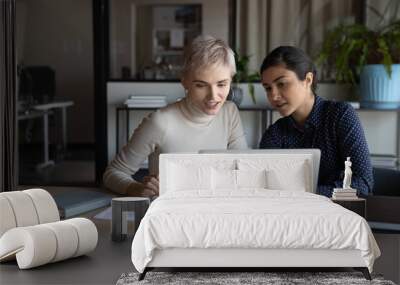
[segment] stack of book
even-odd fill
[[[354,109],[360,109],[360,102],[356,101],[348,101],[348,105],[349,103],[353,108]]]
[[[372,166],[382,168],[386,168],[395,169],[397,168],[398,160],[396,157],[391,156],[387,156],[381,155],[382,156],[376,155],[371,155],[371,160]]]
[[[342,200],[348,200],[357,199],[357,190],[355,189],[350,189],[334,188],[334,190],[332,196],[333,199]]]
[[[148,107],[153,108],[158,108],[166,106],[167,104],[166,96],[162,95],[130,95],[128,99],[126,100],[124,104],[128,107],[133,108],[144,108]]]

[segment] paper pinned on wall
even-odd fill
[[[174,48],[182,48],[184,45],[184,30],[182,29],[172,29],[170,32],[170,46]]]

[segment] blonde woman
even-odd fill
[[[230,89],[232,78],[236,72],[234,53],[222,40],[207,36],[203,36],[195,39],[185,51],[184,56],[184,63],[181,82],[186,94],[185,98],[178,102],[169,105],[152,113],[149,117],[145,118],[134,132],[129,141],[115,157],[106,170],[103,177],[105,186],[114,191],[124,195],[149,197],[158,195],[159,191],[158,180],[158,167],[150,167],[150,175],[145,177],[142,183],[132,179],[132,175],[138,170],[140,165],[151,153],[196,152],[201,149],[246,149],[247,145],[238,110],[232,102],[225,102]],[[159,165],[157,159],[155,164]]]

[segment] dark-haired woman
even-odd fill
[[[272,51],[264,60],[260,69],[262,83],[266,91],[269,102],[283,117],[269,127],[264,134],[260,143],[260,148],[317,148],[321,150],[321,159],[317,193],[331,197],[333,189],[342,187],[344,163],[347,157],[351,157],[353,173],[351,187],[357,189],[359,195],[364,196],[372,191],[373,179],[368,147],[360,121],[354,109],[348,104],[344,102],[337,102],[326,100],[316,95],[316,68],[310,58],[300,49],[289,46],[281,46]]]

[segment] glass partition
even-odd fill
[[[126,81],[178,81],[182,61],[183,47],[198,35],[203,34],[210,35],[225,40],[240,56],[249,55],[248,70],[257,71],[265,55],[274,48],[280,45],[293,45],[302,48],[314,58],[327,32],[338,24],[351,22],[364,23],[365,5],[362,1],[354,0],[310,0],[302,1],[280,0],[215,0],[211,1],[203,0],[110,0],[110,79]]]
[[[110,5],[110,80],[139,81],[178,81],[182,65],[184,48],[191,40],[199,35],[206,34],[229,41],[229,0],[200,1],[182,0],[147,1],[137,0],[126,1],[118,0],[111,0]]]

